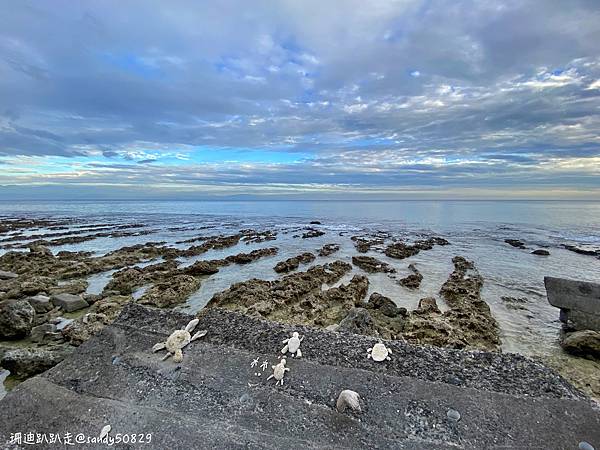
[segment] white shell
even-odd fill
[[[108,424],[103,427],[100,433],[100,440],[104,439],[109,433],[110,432],[112,427],[110,426],[112,425]]]
[[[189,332],[185,330],[175,330],[169,337],[166,342],[166,348],[168,352],[173,353],[177,350],[182,348],[186,346],[191,340],[191,336]]]
[[[195,328],[199,322],[199,319],[194,319],[188,323],[185,328],[185,331],[187,331],[191,333]]]
[[[289,340],[287,344],[288,344],[288,351],[291,353],[296,353],[300,346],[301,342],[297,334],[294,334]]]
[[[166,342],[161,342],[156,344],[152,347],[152,351],[155,352],[166,348]]]
[[[339,412],[344,412],[348,406],[353,411],[361,412],[360,401],[360,397],[358,393],[354,391],[350,390],[343,390],[340,394],[336,403],[336,407]]]
[[[387,348],[386,348],[384,344],[380,343],[378,343],[373,346],[371,353],[371,357],[373,360],[378,362],[383,361],[387,358],[389,353]]]

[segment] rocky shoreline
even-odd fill
[[[210,278],[226,267],[251,264],[263,259],[268,260],[280,254],[278,246],[265,246],[279,239],[277,230],[242,229],[232,234],[202,235],[178,241],[173,246],[161,241],[125,246],[101,255],[85,251],[53,251],[48,246],[121,236],[141,236],[153,234],[153,229],[139,223],[123,224],[82,224],[74,220],[30,219],[17,218],[3,221],[0,227],[0,246],[10,250],[0,256],[0,365],[11,372],[11,376],[23,379],[47,370],[114,321],[126,305],[134,303],[162,308],[172,308],[182,305]],[[264,279],[253,278],[238,282],[212,295],[205,308],[220,308],[279,323],[319,327],[324,329],[416,344],[467,350],[502,351],[499,327],[481,293],[484,282],[473,262],[458,254],[452,260],[453,270],[439,288],[439,298],[423,297],[413,311],[398,306],[393,299],[377,292],[369,293],[372,275],[388,276],[402,289],[418,291],[424,276],[414,264],[407,264],[408,276],[401,276],[396,269],[375,255],[401,260],[451,243],[440,236],[420,236],[412,242],[384,232],[349,236],[356,250],[350,263],[336,258],[343,236],[310,252],[301,253],[271,265],[273,274]],[[310,240],[327,234],[317,222],[296,230],[293,238]],[[241,244],[265,245],[250,251],[231,254],[218,259],[199,259],[207,252],[228,251]],[[89,276],[107,274],[107,282],[99,293],[88,293]],[[350,276],[355,267],[360,273]]]
[[[399,341],[384,341],[392,352],[392,359],[376,363],[365,354],[380,339],[356,334],[273,322],[217,308],[206,308],[197,315],[198,327],[208,333],[185,348],[183,360],[178,363],[151,352],[151,347],[188,323],[194,316],[128,303],[117,320],[82,345],[75,354],[39,376],[27,380],[6,396],[2,403],[12,414],[0,414],[0,445],[9,440],[9,431],[32,428],[41,433],[65,433],[95,435],[109,423],[112,433],[152,433],[152,439],[143,448],[298,448],[428,448],[441,449],[472,448],[577,448],[579,443],[596,443],[600,435],[600,413],[587,398],[549,368],[521,355],[418,346]],[[282,341],[296,331],[302,336],[302,358],[288,358],[285,384],[277,386],[252,361],[278,362]],[[335,407],[339,393],[348,388],[359,394],[360,411],[341,411]],[[40,448],[52,448],[52,444],[41,444]],[[89,448],[105,448],[104,443]]]

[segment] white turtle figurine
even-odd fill
[[[380,362],[386,360],[390,360],[390,355],[392,354],[391,349],[387,348],[383,343],[376,343],[373,347],[368,349],[367,357],[373,359],[373,361]]]
[[[286,344],[281,351],[282,354],[286,354],[288,352],[292,354],[292,357],[296,356],[297,357],[301,357],[302,353],[300,349],[300,344],[305,337],[299,337],[299,332],[293,332],[292,337],[288,338],[282,341]]]
[[[164,356],[163,361],[173,355],[173,361],[177,363],[181,362],[183,359],[183,354],[182,350],[190,343],[199,338],[207,334],[207,330],[200,331],[191,336],[191,333],[195,328],[199,322],[199,319],[194,319],[188,323],[184,329],[175,330],[167,339],[166,341],[155,344],[152,349],[155,352],[166,349],[168,353]]]
[[[267,379],[267,381],[271,379],[271,378],[275,378],[276,380],[276,385],[280,384],[283,385],[283,380],[285,373],[285,372],[290,370],[289,368],[285,367],[286,362],[286,358],[282,358],[280,362],[276,365],[272,366],[272,367],[274,371]]]

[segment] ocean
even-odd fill
[[[339,259],[349,262],[357,254],[350,237],[380,231],[411,240],[427,234],[445,237],[451,245],[439,246],[404,260],[394,260],[378,252],[368,253],[394,266],[400,275],[409,274],[408,265],[413,263],[424,276],[421,287],[414,291],[401,287],[385,273],[369,274],[370,286],[369,293],[378,292],[391,298],[399,305],[413,310],[421,297],[438,296],[439,289],[452,270],[452,256],[461,255],[473,261],[484,279],[482,297],[489,305],[500,326],[504,352],[515,352],[540,359],[577,377],[593,376],[600,368],[599,364],[565,355],[558,346],[559,329],[558,310],[547,303],[543,281],[545,275],[600,282],[600,259],[564,249],[564,244],[592,250],[600,248],[600,202],[582,201],[137,201],[15,202],[1,201],[0,217],[75,218],[90,224],[111,223],[139,223],[152,233],[140,236],[102,237],[89,241],[52,247],[52,251],[91,251],[99,255],[129,245],[151,241],[164,241],[176,247],[186,247],[176,242],[202,235],[229,234],[248,228],[278,231],[277,240],[210,251],[200,256],[181,260],[181,265],[188,265],[200,259],[212,259],[264,247],[279,246],[279,254],[273,258],[265,258],[244,266],[231,265],[207,279],[180,309],[193,313],[201,309],[214,294],[229,287],[231,283],[252,278],[274,279],[278,276],[273,270],[274,263],[307,251],[314,251],[328,243],[338,243],[342,250],[328,257],[318,257],[312,265]],[[322,222],[318,227],[326,234],[312,239],[302,239],[297,236],[312,221]],[[100,292],[113,273],[92,275],[88,292]],[[517,249],[505,243],[505,239],[520,239],[528,249]],[[502,297],[524,298],[517,308]],[[549,256],[532,255],[531,250],[544,248],[550,252]],[[340,282],[345,283],[356,273],[364,273],[357,267]]]

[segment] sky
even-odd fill
[[[488,1],[432,0],[392,0],[172,1],[0,0],[0,200],[44,199],[383,198],[600,199],[600,2],[596,0],[514,0]]]

